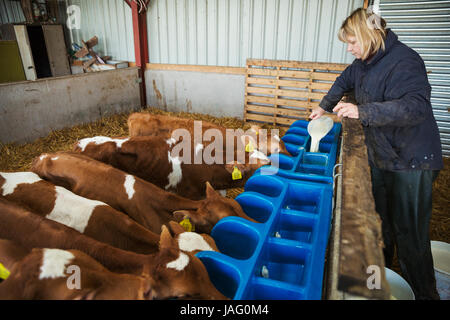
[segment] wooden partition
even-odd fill
[[[341,64],[309,62],[278,60],[266,60],[248,59],[247,64],[244,119],[244,121],[254,121],[263,122],[281,126],[290,126],[295,120],[307,118],[314,107],[318,106],[321,100],[326,94],[342,71],[346,68],[348,64]],[[335,115],[330,115],[334,121],[339,121]]]
[[[335,272],[337,271],[337,289],[343,292],[372,299],[390,299],[390,289],[386,279],[384,267],[383,244],[381,224],[381,220],[375,209],[367,151],[364,141],[364,132],[359,120],[344,118],[343,122],[342,143],[342,192],[340,212],[339,231],[340,239],[333,240],[338,242],[338,260]],[[368,282],[372,283],[371,277],[375,272],[373,268],[380,270],[379,288],[369,286]]]

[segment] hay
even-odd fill
[[[450,243],[450,158],[444,158],[444,169],[440,173],[433,185],[432,211],[432,215],[430,223],[430,240],[442,241]]]
[[[15,144],[0,144],[0,171],[6,172],[27,171],[30,169],[33,158],[41,154],[46,152],[69,151],[77,140],[87,137],[103,135],[112,137],[117,136],[128,136],[127,119],[131,112],[103,118],[92,123],[76,126],[71,128],[53,131],[46,137],[38,139],[31,143],[21,145]],[[450,158],[444,158],[445,166],[433,186],[433,211],[430,226],[430,239],[450,243]],[[163,114],[212,122],[226,127],[236,129],[241,128],[246,130],[251,126],[242,120],[230,117],[225,117],[219,118],[203,114],[180,112],[168,112],[155,108],[149,108],[140,111],[155,114]],[[234,198],[238,195],[243,192],[243,188],[237,188],[227,190],[227,197]],[[280,136],[283,136],[287,128],[282,128],[266,124],[261,126],[266,129],[280,129]]]

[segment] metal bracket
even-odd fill
[[[336,173],[336,169],[339,167],[341,167],[344,165],[341,163],[337,164],[333,167],[333,192],[335,189],[335,182],[337,177],[342,176],[342,173]]]

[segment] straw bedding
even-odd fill
[[[101,119],[92,123],[77,126],[52,132],[47,136],[30,143],[22,145],[12,144],[5,145],[0,142],[0,171],[6,172],[27,171],[30,169],[32,159],[42,153],[46,152],[69,151],[77,140],[87,137],[98,136],[107,136],[111,137],[124,136],[128,136],[127,119],[130,113],[124,113]],[[450,243],[450,158],[444,158],[445,166],[438,177],[434,184],[433,191],[433,212],[430,224],[430,239]],[[219,118],[201,114],[180,112],[176,113],[172,112],[168,112],[155,108],[149,108],[141,111],[157,114],[164,114],[212,122],[226,127],[235,129],[240,128],[246,130],[251,126],[243,121],[235,118],[228,117]],[[227,197],[234,198],[244,190],[241,187],[236,189],[229,189],[227,193]],[[268,129],[272,129],[276,128],[280,130],[280,137],[285,133],[286,128],[279,128],[269,125],[264,125],[263,128]]]

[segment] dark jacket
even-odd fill
[[[354,91],[355,98],[357,102],[360,120],[364,129],[370,165],[380,169],[398,171],[396,170],[442,169],[443,163],[440,136],[430,101],[431,87],[428,81],[425,65],[419,54],[398,40],[397,34],[388,29],[385,41],[385,52],[381,48],[368,63],[357,58],[342,72],[320,104],[323,109],[330,112],[346,92]]]

